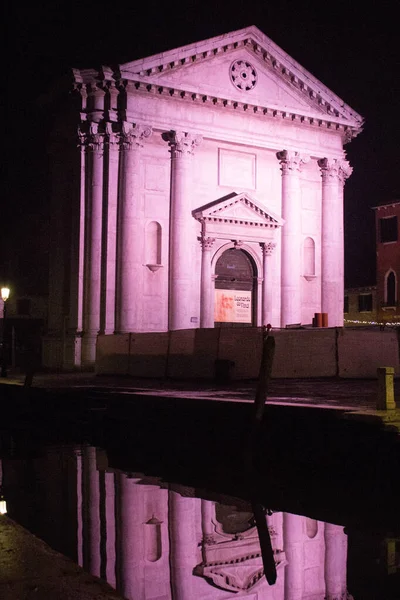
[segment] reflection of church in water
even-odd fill
[[[288,513],[276,512],[266,514],[277,571],[277,583],[271,587],[264,576],[259,540],[250,504],[228,498],[222,503],[197,497],[194,489],[165,483],[157,479],[123,472],[109,468],[106,454],[91,447],[85,447],[54,452],[49,450],[40,470],[36,468],[35,474],[38,490],[43,490],[43,499],[37,498],[42,512],[52,516],[47,534],[52,545],[73,558],[86,570],[105,579],[129,600],[212,600],[245,597],[252,600],[342,600],[348,598],[346,586],[347,537],[343,531],[343,527]],[[59,540],[66,532],[69,542],[61,549]]]

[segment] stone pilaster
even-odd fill
[[[285,221],[282,230],[281,273],[281,326],[284,327],[288,324],[301,322],[301,254],[300,250],[301,240],[301,205],[300,174],[301,166],[308,161],[308,157],[303,156],[298,152],[291,152],[284,150],[276,154],[281,166],[282,176],[282,217]]]
[[[347,161],[323,158],[317,161],[321,171],[322,183],[322,207],[321,230],[321,312],[328,314],[328,326],[343,326],[344,277],[344,253],[343,218],[343,187],[345,179],[351,174],[351,169]]]
[[[190,220],[191,168],[191,160],[195,149],[201,142],[201,136],[195,136],[188,133],[171,131],[164,135],[164,140],[168,141],[171,151],[171,199],[170,222],[170,257],[169,326],[170,330],[184,329],[194,327],[190,320],[192,303],[192,285],[193,259],[191,251],[192,245],[192,229]]]
[[[200,302],[200,328],[214,328],[214,306],[213,297],[214,287],[211,270],[211,252],[215,239],[213,238],[201,236],[199,239],[202,249],[201,266],[201,279]]]
[[[262,325],[265,326],[271,322],[272,318],[272,295],[271,260],[270,258],[276,246],[276,243],[268,242],[260,243],[263,259],[263,270],[262,293]]]
[[[140,151],[143,146],[144,140],[150,136],[152,132],[150,127],[137,124],[131,124],[124,122],[119,136],[121,153],[121,171],[118,227],[117,231],[118,249],[118,258],[116,293],[116,318],[115,329],[117,333],[140,331],[142,326],[140,310],[141,302],[141,291],[140,280],[143,255],[144,236],[140,207]]]

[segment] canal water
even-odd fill
[[[242,438],[248,430],[247,407],[191,405],[190,412],[185,413],[187,404],[156,404],[156,400],[128,407],[121,404],[109,411],[105,403],[92,403],[84,410],[61,414],[62,403],[55,405],[53,399],[31,413],[16,412],[0,427],[0,487],[7,501],[9,516],[92,574],[103,578],[129,600],[218,600],[238,598],[253,600],[400,600],[400,507],[393,486],[399,478],[393,451],[397,438],[384,436],[375,431],[345,426],[324,410],[311,420],[308,412],[286,412],[282,422],[282,410],[268,412],[270,429],[260,436],[262,443],[252,447],[254,461],[249,461]]]

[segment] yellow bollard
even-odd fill
[[[377,369],[378,385],[377,410],[396,410],[396,405],[394,397],[394,367],[380,367]]]

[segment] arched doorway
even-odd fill
[[[233,327],[254,326],[256,322],[256,300],[257,270],[253,259],[245,250],[230,248],[225,251],[216,262],[215,273],[215,327]]]

